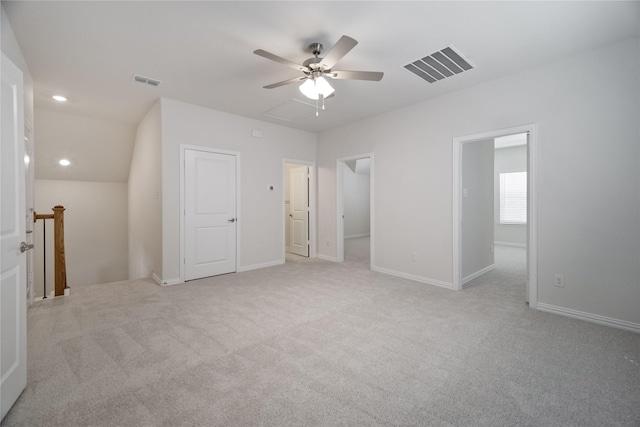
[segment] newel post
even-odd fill
[[[58,205],[51,209],[54,211],[54,235],[55,273],[55,296],[60,296],[64,295],[64,291],[67,286],[66,269],[64,242],[64,214],[65,208],[62,206]]]

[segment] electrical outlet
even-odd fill
[[[494,245],[490,245],[490,253],[493,254],[494,254]]]
[[[412,252],[411,255],[411,261],[413,262],[417,262],[417,254],[414,252]]]
[[[554,280],[554,285],[557,287],[564,287],[565,285],[565,277],[564,275],[556,274]]]
[[[258,244],[256,247],[256,253],[260,253],[260,247]]]
[[[329,247],[330,245],[330,244],[329,240],[326,240],[326,247]]]

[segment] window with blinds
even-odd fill
[[[500,199],[500,204],[499,208],[500,214],[500,224],[527,224],[527,172],[515,172],[513,173],[499,173]]]

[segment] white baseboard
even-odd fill
[[[36,302],[44,300],[49,300],[70,295],[70,288],[65,288],[64,290],[64,294],[57,297],[55,295],[55,291],[52,291],[48,294],[46,299],[43,297],[35,297],[33,302]]]
[[[324,260],[333,262],[337,262],[337,258],[335,257],[331,257],[323,254],[319,254],[318,253],[317,258]]]
[[[178,278],[167,280],[163,280],[158,276],[154,273],[152,273],[152,278],[158,285],[163,286],[169,286],[184,283]]]
[[[370,237],[370,234],[368,233],[364,234],[362,234],[354,235],[344,236],[345,239],[355,238],[364,237]]]
[[[516,247],[521,248],[525,248],[527,247],[526,243],[505,242],[503,241],[494,241],[494,245],[503,246]]]
[[[608,317],[580,311],[566,308],[538,302],[536,306],[538,310],[589,322],[637,333],[640,333],[640,324],[623,320]]]
[[[159,285],[162,286],[162,280],[154,273],[156,272],[152,272],[151,276],[154,281]]]
[[[491,265],[484,268],[463,278],[462,283],[463,284],[464,284],[484,274],[489,271],[493,270],[495,268],[495,264],[491,264]]]
[[[264,268],[271,267],[284,264],[286,260],[282,259],[279,260],[262,263],[244,266],[239,267],[236,272],[243,272]]]
[[[453,285],[452,283],[429,278],[424,277],[390,269],[383,268],[374,266],[371,271],[373,271],[393,276],[407,279],[430,285],[436,286],[448,289],[453,290]]]

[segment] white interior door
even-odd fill
[[[184,225],[185,235],[185,280],[190,280],[228,273],[236,271],[236,230],[237,226],[236,209],[236,156],[195,150],[185,150],[185,184],[184,193],[185,213]]]
[[[307,257],[309,256],[309,170],[308,166],[300,166],[290,170],[290,248],[290,252]]]
[[[26,256],[20,245],[25,241],[25,201],[24,142],[23,79],[22,72],[2,54],[0,99],[1,132],[0,171],[1,182],[0,235],[1,246],[0,269],[0,354],[1,385],[0,390],[1,412],[3,419],[26,385]]]

